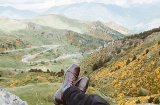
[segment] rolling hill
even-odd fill
[[[124,33],[122,31],[115,31],[119,29],[115,28],[112,29],[105,24],[101,23],[103,22],[96,21],[98,22],[83,21],[79,20],[71,19],[58,15],[40,15],[42,16],[38,16],[32,19],[22,20],[13,19],[9,18],[3,17],[0,18],[1,26],[0,24],[0,29],[5,32],[9,32],[17,30],[26,30],[28,28],[28,24],[33,23],[38,25],[35,26],[39,27],[44,26],[52,28],[59,30],[68,30],[82,34],[84,34],[98,38],[106,40],[113,40],[115,39],[124,37],[126,35],[131,34],[131,32],[127,31],[123,34]],[[51,21],[48,21],[49,20]]]
[[[101,22],[97,21],[97,22],[84,21],[80,20],[70,19],[63,16],[57,15],[53,15],[53,14],[51,15],[44,15],[36,17],[30,20],[27,20],[27,21],[36,23],[42,25],[55,28],[58,29],[65,29],[73,31],[79,33],[88,35],[98,38],[108,40],[110,40],[123,37],[124,35],[121,33],[113,29],[112,29]],[[130,34],[129,32],[128,34]],[[51,21],[48,21],[49,20]]]

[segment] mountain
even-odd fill
[[[100,21],[107,23],[110,22],[114,22],[128,28],[129,29],[134,32],[141,32],[148,29],[149,28],[145,25],[151,22],[154,22],[155,19],[159,19],[160,15],[160,11],[159,13],[158,11],[160,8],[158,3],[150,3],[146,4],[146,3],[139,4],[135,4],[127,7],[123,7],[113,4],[94,3],[89,3],[83,2],[85,3],[78,3],[66,5],[59,6],[55,6],[51,8],[44,12],[45,13],[51,13],[63,15],[68,17],[71,18],[83,20]],[[139,29],[138,24],[142,23],[141,24],[141,26]],[[156,23],[155,25],[154,23],[153,27],[157,27]],[[156,22],[160,23],[160,21],[156,21]]]
[[[57,15],[53,15],[49,14],[51,15],[42,15],[35,17],[31,19],[23,20],[13,19],[5,17],[0,17],[0,23],[1,21],[0,28],[1,30],[6,31],[10,31],[26,29],[28,23],[33,23],[48,27],[50,27],[56,29],[68,30],[82,34],[84,34],[98,38],[107,40],[111,40],[124,37],[125,35],[113,29],[112,29],[101,22],[99,21],[96,22],[84,21],[73,19],[67,18],[63,16]]]
[[[127,36],[127,35],[131,35],[135,34],[131,31],[120,25],[113,22],[109,22],[109,23],[104,24],[112,29],[117,31]]]
[[[134,35],[126,37],[123,39],[118,40],[110,42],[109,42],[102,48],[95,52],[87,58],[81,62],[81,67],[83,71],[83,75],[89,75],[91,81],[91,85],[99,90],[104,94],[112,98],[117,99],[117,103],[120,104],[130,105],[137,104],[150,103],[159,104],[155,101],[157,97],[159,101],[160,95],[160,90],[159,92],[160,84],[160,80],[159,82],[160,76],[160,64],[159,60],[160,56],[160,28],[156,28],[151,30]]]
[[[25,20],[31,22],[32,22],[46,26],[58,29],[65,29],[73,31],[79,33],[88,35],[93,36],[93,37],[102,39],[109,40],[120,38],[124,36],[126,36],[117,31],[112,29],[101,22],[99,21],[95,22],[85,21],[73,19],[68,18],[63,16],[50,14],[51,15],[42,15],[29,20]],[[49,20],[51,21],[48,21]]]
[[[16,19],[25,19],[29,18],[34,17],[38,14],[37,13],[27,10],[21,10],[8,6],[9,7],[0,6],[0,16],[3,16]]]

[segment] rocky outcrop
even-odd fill
[[[0,104],[3,105],[28,105],[27,102],[23,101],[18,97],[17,96],[12,94],[8,92],[3,89],[0,89]]]

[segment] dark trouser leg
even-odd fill
[[[81,91],[81,90],[74,86],[71,86],[71,87],[67,89],[64,93],[64,97],[63,98],[65,99],[63,99],[66,103],[63,105],[109,105],[109,103],[107,102],[99,96],[97,95],[95,95],[91,94],[93,95],[89,95],[83,94],[85,93]]]

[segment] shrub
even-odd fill
[[[118,70],[119,69],[122,67],[118,66]]]
[[[44,65],[46,63],[44,61],[40,61],[42,62],[40,63]]]
[[[105,62],[109,62],[112,58],[113,57],[110,57],[106,58]]]
[[[159,98],[155,97],[153,100],[153,103],[156,104],[160,104],[160,102]]]
[[[93,83],[90,85],[93,87],[95,87],[95,84]]]
[[[135,54],[132,60],[133,61],[137,59],[136,56]]]
[[[126,63],[127,66],[130,62],[129,58]]]
[[[65,70],[61,69],[61,72],[64,76],[64,71]]]
[[[56,72],[51,71],[50,74],[51,76],[55,76],[56,74]]]
[[[146,55],[149,51],[149,50],[148,48],[146,51]]]
[[[151,96],[148,100],[148,103],[152,103],[154,98],[152,97]]]
[[[84,71],[84,74],[87,74],[87,71]]]
[[[97,63],[93,64],[92,70],[94,71],[98,69],[98,65],[96,64]]]
[[[38,69],[37,72],[44,72],[40,69]]]
[[[160,45],[160,41],[158,41],[158,45]]]
[[[146,96],[150,94],[149,91],[143,88],[140,88],[139,90],[139,94],[137,95],[142,96]]]
[[[136,104],[140,104],[141,102],[142,101],[138,100],[134,103]]]
[[[121,51],[121,49],[118,49],[117,52],[118,55]]]
[[[50,73],[49,69],[47,69],[47,73]]]

